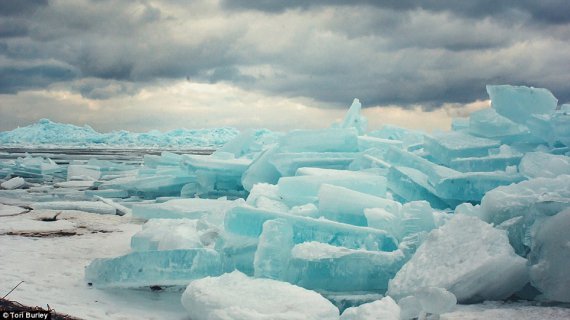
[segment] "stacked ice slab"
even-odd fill
[[[180,197],[198,197],[133,205],[133,215],[149,220],[131,242],[132,253],[113,259],[98,259],[87,269],[86,278],[98,287],[134,287],[156,285],[185,285],[199,278],[237,271],[254,278],[268,278],[319,292],[334,302],[339,296],[348,297],[341,308],[368,302],[365,298],[388,294],[399,301],[391,304],[412,318],[420,312],[437,313],[446,311],[455,303],[507,298],[514,294],[526,298],[569,302],[567,289],[570,283],[565,269],[570,263],[566,249],[555,245],[568,242],[564,228],[570,221],[570,166],[568,132],[563,125],[568,118],[568,107],[557,107],[556,101],[547,90],[522,87],[488,86],[492,108],[475,112],[470,118],[454,122],[454,130],[426,135],[389,125],[363,136],[365,120],[359,113],[360,104],[355,100],[344,121],[327,129],[291,131],[262,146],[246,132],[211,156],[167,155],[147,160],[149,177],[161,170],[180,170],[195,179],[181,187]],[[200,283],[188,288],[185,304],[200,309],[205,302],[195,293]],[[350,311],[346,318],[371,310],[392,300],[386,299]]]
[[[25,157],[20,157],[14,160],[0,162],[0,175],[5,176],[21,177],[31,182],[41,182],[45,180],[49,181],[60,180],[65,177],[65,168],[57,164],[49,158],[35,157],[26,154]]]

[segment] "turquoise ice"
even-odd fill
[[[317,219],[292,215],[280,212],[275,212],[244,206],[232,208],[226,213],[225,224],[225,230],[233,233],[239,235],[257,238],[261,235],[264,223],[269,220],[279,218],[288,222],[293,229],[294,238],[292,242],[296,244],[311,241],[316,241],[344,247],[357,249],[362,248],[367,248],[373,250],[394,251],[397,247],[397,242],[394,237],[381,230],[335,222],[324,219]]]
[[[100,288],[116,287],[120,288],[139,287],[145,287],[157,285],[162,286],[180,286],[187,285],[190,281],[208,276],[216,276],[222,274],[222,266],[219,254],[213,249],[197,249],[133,252],[117,258],[95,259],[88,265],[85,271],[85,277],[86,281]]]

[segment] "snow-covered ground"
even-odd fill
[[[57,311],[86,319],[188,319],[180,301],[181,291],[119,290],[101,290],[90,287],[84,279],[84,269],[94,258],[118,256],[128,252],[131,236],[141,229],[141,222],[133,221],[129,217],[109,216],[77,211],[65,211],[60,214],[55,222],[44,222],[37,219],[53,217],[58,211],[40,210],[14,216],[2,216],[0,222],[0,292],[2,296],[19,283],[25,281],[6,298],[31,306],[49,306]],[[57,235],[61,231],[67,232],[62,235]]]
[[[20,282],[25,281],[7,297],[26,305],[49,306],[57,311],[88,319],[189,319],[180,302],[182,291],[169,289],[161,291],[141,290],[103,290],[90,287],[84,279],[84,269],[94,258],[119,256],[130,251],[130,237],[141,229],[141,222],[125,216],[103,215],[77,211],[63,211],[54,222],[45,222],[40,219],[53,217],[58,211],[46,210],[38,210],[18,215],[0,217],[0,293],[5,294]],[[570,319],[570,308],[541,306],[534,302],[486,302],[481,304],[456,306],[454,311],[442,315],[441,319],[452,320],[486,319],[509,320],[540,320],[544,319],[557,320]],[[62,235],[57,232],[68,232]]]

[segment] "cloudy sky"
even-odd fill
[[[570,100],[570,0],[496,0],[464,1],[444,0],[326,1],[238,0],[188,1],[178,0],[150,1],[64,0],[0,0],[0,130],[9,130],[44,118],[81,125],[88,124],[100,131],[123,129],[138,130],[232,126],[240,128],[265,127],[278,130],[325,127],[341,117],[353,98],[360,98],[372,128],[388,122],[423,129],[446,128],[452,116],[460,116],[488,105],[485,84],[514,84],[549,88],[562,103]]]

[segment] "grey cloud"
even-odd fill
[[[72,84],[72,88],[80,93],[84,97],[91,99],[102,100],[124,95],[133,95],[139,92],[140,90],[139,86],[132,82],[99,79],[95,78],[88,78],[79,80]]]
[[[35,12],[39,8],[44,7],[48,5],[48,0],[0,0],[0,16],[18,16],[30,14]]]
[[[227,82],[246,89],[286,97],[309,97],[331,106],[344,106],[358,96],[366,106],[393,104],[406,106],[421,105],[426,109],[433,109],[447,102],[468,102],[486,97],[485,83],[511,83],[548,87],[563,101],[569,101],[570,58],[566,53],[569,49],[570,30],[562,24],[566,18],[557,16],[555,11],[562,11],[569,5],[552,1],[546,3],[477,1],[392,1],[316,2],[238,1],[224,1],[225,12],[208,1],[184,2],[113,2],[101,1],[71,1],[59,7],[56,3],[13,12],[24,12],[7,24],[0,47],[0,58],[35,62],[15,68],[5,64],[0,80],[0,91],[8,92],[48,86],[52,83],[69,81],[72,89],[91,99],[105,99],[118,95],[131,95],[158,79],[185,79],[202,82]],[[56,65],[40,67],[36,61],[57,61]]]
[[[28,34],[28,27],[25,21],[18,19],[9,17],[11,18],[0,18],[0,38],[4,38],[19,37],[24,36]]]
[[[43,63],[45,64],[31,65],[0,65],[0,93],[15,93],[22,90],[31,89],[43,88],[53,83],[57,82],[66,81],[74,79],[77,75],[74,69],[69,67],[51,63]]]
[[[566,13],[570,12],[570,2],[563,0],[537,1],[533,0],[513,0],[503,1],[487,0],[469,1],[441,0],[402,0],[398,1],[386,0],[362,0],[344,1],[340,0],[310,1],[295,0],[291,1],[269,0],[256,1],[242,0],[223,0],[225,8],[237,10],[257,10],[274,13],[282,12],[288,9],[300,9],[305,10],[322,6],[339,5],[343,6],[364,5],[386,9],[399,10],[403,11],[421,9],[438,12],[447,11],[465,16],[482,18],[481,17],[495,16],[499,18],[508,19],[520,17],[520,13],[526,14],[537,21],[556,24],[570,22],[570,16]]]

